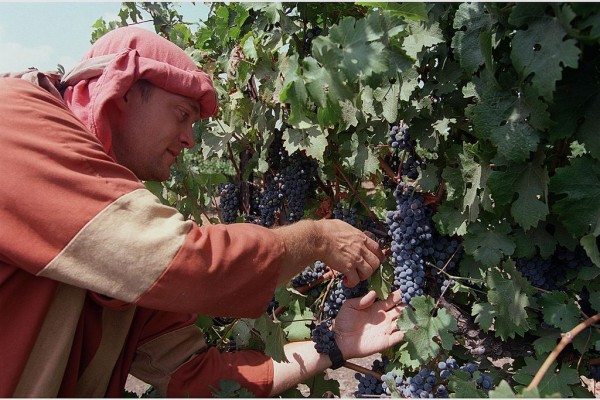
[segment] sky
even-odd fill
[[[7,2],[0,0],[0,72],[12,72],[25,70],[30,67],[34,67],[42,71],[55,70],[58,64],[63,65],[67,71],[75,65],[89,48],[93,23],[101,17],[107,22],[118,19],[117,15],[121,6],[121,2],[104,2],[100,1],[88,2]],[[201,2],[180,2],[180,12],[186,21],[195,22],[205,19],[208,12],[208,6]],[[154,31],[152,23],[139,24],[144,28]]]

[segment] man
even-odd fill
[[[128,27],[110,32],[94,44],[82,62],[63,78],[64,100],[48,83],[46,76],[31,72],[47,90],[22,79],[0,78],[0,170],[5,181],[0,190],[0,356],[3,366],[0,376],[0,397],[86,397],[121,396],[129,372],[154,386],[162,395],[180,397],[208,397],[221,379],[234,379],[259,396],[272,396],[333,365],[328,356],[316,352],[311,341],[289,344],[284,349],[290,363],[277,363],[257,350],[221,353],[206,345],[201,331],[193,325],[198,314],[257,318],[266,308],[277,284],[284,284],[317,258],[345,275],[349,287],[370,276],[384,258],[375,241],[340,220],[306,221],[273,230],[250,224],[217,225],[198,227],[171,208],[161,205],[140,180],[166,180],[171,166],[182,149],[193,147],[192,123],[217,113],[216,97],[211,81],[179,47],[146,30]],[[403,337],[394,323],[401,311],[399,292],[377,303],[373,291],[363,298],[348,301],[335,321],[336,341],[345,359],[373,354],[399,342]]]

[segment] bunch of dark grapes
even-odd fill
[[[282,161],[288,158],[288,151],[284,148],[283,137],[283,130],[275,129],[273,133],[273,139],[268,149],[267,157],[267,161],[269,168],[273,171],[279,171],[281,167]]]
[[[400,289],[403,294],[403,302],[409,304],[412,297],[423,295],[423,288],[425,284],[425,257],[432,255],[433,251],[431,211],[424,205],[422,196],[413,190],[414,188],[401,182],[393,193],[397,203],[396,211],[389,211],[386,220],[389,229],[388,233],[391,238],[392,262],[394,266],[394,280],[392,290]]]
[[[307,266],[302,272],[292,279],[291,283],[294,288],[308,285],[322,278],[325,273],[327,269],[325,264],[320,261],[316,261],[313,266]]]
[[[528,259],[524,258],[520,258],[516,260],[517,269],[530,281],[533,286],[546,290],[564,290],[564,285],[569,273],[577,272],[582,268],[593,264],[582,248],[579,246],[573,251],[559,246],[552,257],[545,259],[538,255]]]
[[[275,297],[273,297],[267,308],[267,314],[272,315],[277,308],[279,307],[279,302],[275,300]]]
[[[594,309],[591,304],[590,299],[590,293],[587,287],[584,286],[581,290],[579,296],[579,298],[578,302],[580,306],[582,311],[589,316],[590,316],[594,315],[598,313],[598,310]]]
[[[337,203],[335,208],[333,210],[333,218],[341,220],[357,228],[357,211],[355,207],[348,208],[343,206],[341,203]]]
[[[334,331],[330,329],[332,322],[331,320],[326,320],[317,325],[312,331],[311,334],[312,341],[316,344],[314,346],[318,353],[328,354],[333,348],[335,344]]]
[[[309,157],[305,157],[299,152],[295,152],[287,161],[281,172],[281,185],[280,189],[281,193],[286,200],[288,208],[286,217],[289,222],[294,222],[302,219],[308,198],[316,189],[316,182],[315,178],[317,171],[317,164],[315,160]]]
[[[368,291],[368,280],[361,281],[354,288],[349,288],[343,283],[343,279],[340,279],[330,292],[328,297],[325,302],[323,310],[325,317],[331,319],[335,318],[344,302],[348,299],[359,297],[365,295]]]
[[[259,223],[264,226],[269,227],[274,225],[278,211],[282,202],[283,196],[280,191],[279,186],[279,176],[267,174],[265,177],[265,187],[262,193],[259,205],[260,216]]]
[[[431,268],[431,274],[438,279],[436,279],[441,288],[441,293],[443,293],[456,282],[455,281],[447,278],[443,272],[450,273],[457,269],[458,263],[462,257],[463,251],[462,245],[455,239],[452,239],[446,236],[436,236],[433,245],[433,252],[432,257],[434,261],[434,267]]]
[[[426,166],[416,154],[416,141],[411,139],[408,127],[406,126],[402,126],[394,125],[391,129],[388,135],[388,144],[392,151],[392,158],[389,160],[396,165],[392,166],[389,161],[388,163],[394,172],[398,170],[400,159],[402,163],[401,167],[402,175],[412,180],[417,179],[419,174],[418,168],[425,170]],[[402,158],[398,157],[400,152],[405,152]],[[393,158],[397,156],[397,161]]]
[[[589,376],[592,380],[596,381],[600,381],[600,365],[590,365],[589,368],[590,375]]]
[[[311,52],[312,42],[314,38],[320,35],[322,35],[321,34],[323,30],[319,26],[315,26],[315,27],[307,30],[303,42],[303,48],[304,54],[310,54]]]
[[[355,373],[355,377],[359,382],[357,389],[354,394],[356,398],[367,396],[376,395],[382,395],[384,392],[384,390],[381,382],[375,378],[372,374],[368,373],[364,375],[357,372]],[[385,357],[383,357],[382,360],[377,359],[373,361],[372,365],[371,370],[380,374],[383,374],[387,365],[390,361]]]
[[[472,380],[478,368],[474,363],[468,363],[463,366],[459,366],[455,359],[451,357],[445,361],[439,362],[436,368],[429,369],[425,367],[421,369],[414,375],[410,377],[404,377],[398,376],[397,372],[392,371],[382,375],[383,382],[382,387],[385,393],[389,396],[396,395],[407,398],[449,398],[448,387],[448,378],[453,375],[457,369],[467,374],[467,379]],[[484,374],[480,374],[476,382],[479,388],[484,390],[486,393],[493,387],[493,383],[490,377]]]
[[[385,163],[389,166],[394,175],[397,175],[400,168],[400,163],[401,163],[399,155],[387,154],[384,158]],[[397,185],[396,181],[386,174],[384,174],[382,183],[385,188],[390,189],[394,189]]]
[[[240,201],[239,188],[233,183],[220,184],[219,189],[220,199],[219,204],[219,208],[221,215],[222,221],[227,224],[235,222],[237,219]]]

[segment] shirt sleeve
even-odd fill
[[[219,352],[215,347],[207,347],[202,331],[194,325],[195,316],[161,312],[153,312],[152,317],[144,328],[143,335],[140,339],[131,369],[133,375],[150,384],[163,396],[184,398],[211,397],[213,392],[217,391],[222,380],[234,380],[257,397],[267,397],[272,389],[273,381],[273,360],[260,351],[246,350],[231,352]]]
[[[199,227],[172,208],[162,205],[129,170],[113,161],[104,151],[102,145],[68,109],[65,105],[42,89],[20,79],[2,78],[0,82],[0,142],[4,143],[0,156],[0,168],[6,181],[0,188],[3,205],[0,209],[0,260],[35,275],[81,287],[121,301],[159,310],[228,316],[255,317],[261,314],[272,297],[285,251],[283,242],[270,230],[253,224],[218,225]]]

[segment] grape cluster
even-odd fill
[[[322,278],[326,270],[326,265],[320,261],[316,261],[312,267],[310,266],[306,267],[302,272],[292,279],[292,286],[295,288],[308,285]]]
[[[456,282],[455,281],[447,278],[445,274],[440,271],[443,271],[449,273],[457,269],[458,263],[462,257],[463,251],[463,247],[456,239],[452,239],[446,236],[436,236],[433,245],[433,252],[432,257],[434,261],[434,267],[431,268],[431,275],[437,278],[436,280],[441,288],[441,293],[443,293]]]
[[[281,180],[280,192],[287,201],[288,210],[286,218],[290,222],[294,222],[300,220],[304,215],[304,210],[310,193],[316,190],[316,183],[315,178],[317,170],[317,164],[315,160],[311,158],[303,157],[300,152],[295,152],[287,161],[280,174]]]
[[[348,288],[343,282],[343,280],[339,280],[336,285],[332,288],[326,301],[325,302],[323,310],[325,316],[332,319],[336,317],[343,303],[348,299],[359,297],[365,295],[368,291],[368,280],[361,281],[354,288]]]
[[[449,377],[453,375],[456,369],[466,373],[469,380],[473,379],[475,372],[479,369],[474,363],[468,363],[460,367],[454,358],[450,357],[445,361],[438,362],[437,368],[430,369],[425,367],[419,370],[414,376],[408,377],[399,376],[397,372],[392,371],[382,375],[383,382],[382,387],[385,393],[389,396],[394,394],[406,398],[449,398],[449,393],[447,387]],[[476,382],[479,388],[484,390],[487,393],[493,386],[492,378],[484,374],[480,374]]]
[[[600,381],[600,365],[591,365],[593,366],[589,366],[590,376],[590,378],[596,381]]]
[[[357,387],[357,391],[353,392],[356,398],[374,395],[382,395],[384,392],[382,382],[376,379],[373,375],[368,373],[364,375],[356,372],[355,377],[359,382]],[[381,360],[377,359],[373,361],[372,365],[371,370],[378,373],[383,374],[387,365],[389,364],[389,360],[384,356]]]
[[[220,184],[219,189],[220,199],[219,204],[219,208],[221,215],[222,221],[227,224],[235,222],[237,219],[240,201],[239,190],[237,186],[233,183]]]
[[[341,203],[337,203],[333,211],[333,216],[335,219],[339,219],[357,228],[357,211],[355,207],[348,208],[344,207]]]
[[[333,321],[327,320],[323,321],[319,324],[312,330],[311,335],[312,340],[315,344],[314,346],[318,353],[327,354],[335,347],[335,340],[334,331],[330,329]]]
[[[391,238],[392,262],[394,266],[394,281],[392,286],[393,290],[400,289],[403,294],[403,302],[409,304],[412,297],[423,295],[423,288],[425,284],[425,257],[432,255],[434,251],[432,237],[432,223],[430,210],[424,206],[422,196],[415,192],[413,187],[400,182],[394,193],[397,204],[396,210],[388,212],[386,220],[389,229],[388,233]]]
[[[389,166],[392,172],[396,175],[400,169],[400,158],[398,155],[388,154],[384,156],[385,163]],[[395,181],[391,177],[386,174],[384,174],[382,183],[385,188],[393,190],[397,185]]]
[[[279,178],[277,174],[275,176],[267,174],[265,177],[265,188],[261,195],[259,206],[260,216],[259,223],[264,226],[269,227],[274,225],[278,211],[282,202],[283,196],[280,192],[279,187]]]
[[[577,272],[583,267],[592,265],[591,261],[583,249],[579,246],[572,251],[559,246],[552,257],[545,259],[538,255],[531,258],[520,258],[516,260],[517,269],[522,273],[524,277],[530,281],[533,286],[546,290],[563,290],[565,281],[569,272]]]
[[[315,26],[315,27],[307,30],[303,42],[303,48],[304,54],[308,54],[311,52],[312,42],[313,41],[315,37],[319,36],[324,31],[319,26]]]
[[[399,166],[401,167],[402,175],[413,180],[418,178],[419,173],[417,168],[424,169],[427,167],[416,154],[416,142],[411,137],[407,126],[403,126],[393,125],[388,134],[388,144],[392,151],[392,156],[388,163],[393,171],[397,171]],[[405,152],[401,166],[398,154],[400,152]]]

